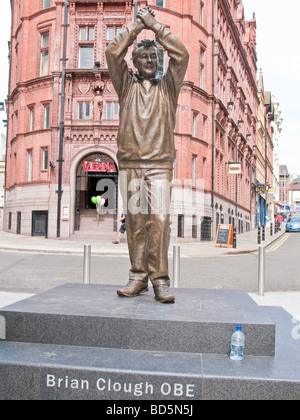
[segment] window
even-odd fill
[[[45,106],[44,109],[44,129],[49,129],[50,125],[50,106]]]
[[[106,48],[112,40],[117,36],[119,35],[119,34],[123,29],[123,27],[121,26],[107,26],[106,29]],[[107,66],[106,61],[105,62],[105,66]]]
[[[205,51],[201,46],[200,51],[200,88],[203,89],[204,89],[204,85],[205,67]]]
[[[204,4],[202,0],[200,2],[200,16],[199,21],[200,25],[202,25],[203,27],[204,21]]]
[[[106,37],[107,41],[112,41],[115,37],[119,35],[123,28],[118,26],[111,26],[107,27],[107,35]]]
[[[80,27],[79,40],[82,41],[94,41],[94,27]]]
[[[112,27],[108,27],[107,30],[107,39],[108,41],[112,41],[114,38],[114,28]]]
[[[195,187],[196,185],[196,168],[197,156],[193,156],[192,159],[192,187]]]
[[[79,29],[79,68],[88,68],[90,69],[94,67],[94,47],[95,35],[94,26],[80,26]]]
[[[46,9],[50,7],[51,5],[51,0],[43,0],[43,9]]]
[[[93,68],[94,64],[94,46],[86,45],[82,46],[80,46],[79,51],[79,68]]]
[[[28,151],[28,169],[27,167],[28,171],[27,173],[28,177],[28,182],[31,182],[32,180],[32,166],[33,162],[32,162],[33,160],[32,151]]]
[[[47,170],[48,168],[48,149],[44,149],[42,152],[42,170]]]
[[[163,76],[165,72],[165,51],[161,49],[158,50],[159,56],[158,73],[159,76]]]
[[[49,74],[49,33],[45,33],[41,35],[41,61],[40,72],[40,76],[45,76]]]
[[[106,105],[106,119],[109,120],[117,120],[119,117],[119,104],[116,102],[107,102]]]
[[[193,137],[197,137],[197,120],[198,122],[197,114],[195,113],[193,113],[193,120],[192,135]]]
[[[17,213],[16,229],[16,234],[20,234],[21,232],[21,213],[19,210]]]
[[[202,134],[202,139],[206,141],[207,139],[207,116],[203,116]]]
[[[90,103],[88,102],[79,102],[78,105],[78,119],[81,120],[89,120],[90,118]]]
[[[165,7],[165,1],[167,0],[156,0],[156,6],[161,7]]]
[[[184,238],[184,215],[178,215],[178,235],[176,235],[180,238]]]
[[[198,216],[194,215],[192,217],[192,238],[197,238],[197,217]]]
[[[32,107],[30,110],[30,125],[29,130],[32,131],[34,130],[34,110]]]

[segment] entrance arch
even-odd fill
[[[101,214],[101,218],[111,219],[112,223],[113,231],[117,231],[117,225],[116,221],[117,217],[118,201],[118,169],[114,160],[107,154],[100,152],[93,152],[81,159],[76,170],[76,174],[75,209],[75,216],[74,231],[80,231],[80,226],[81,214],[93,211],[96,215],[96,205],[91,201],[92,197],[100,195],[106,200],[105,204],[102,209]]]

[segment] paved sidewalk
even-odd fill
[[[85,244],[91,245],[92,255],[128,255],[127,243],[124,242],[116,245],[109,241],[103,241],[87,237],[85,240],[81,239],[47,239],[43,237],[34,237],[12,234],[0,230],[0,250],[36,252],[50,253],[83,254]],[[244,253],[253,252],[258,249],[257,238],[257,230],[253,230],[249,232],[237,235],[237,245],[236,249],[223,247],[215,247],[214,241],[208,242],[178,242],[170,244],[169,253],[172,254],[172,249],[173,245],[180,245],[181,257],[200,257],[217,256],[235,253]],[[261,244],[266,247],[286,233],[283,227],[276,235],[270,236],[270,229],[266,229],[266,239]]]

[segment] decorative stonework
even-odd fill
[[[87,131],[83,130],[82,131],[76,130],[77,131],[73,132],[70,130],[66,131],[65,136],[65,140],[70,142],[73,144],[116,144],[117,140],[117,135],[113,133],[102,133],[100,134],[95,131],[96,132],[90,131],[92,130]]]
[[[91,85],[88,80],[84,79],[83,80],[79,82],[78,87],[78,89],[81,93],[86,94],[90,91]]]

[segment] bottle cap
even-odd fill
[[[242,329],[242,328],[241,324],[237,324],[237,329],[236,327],[237,331],[241,331]]]

